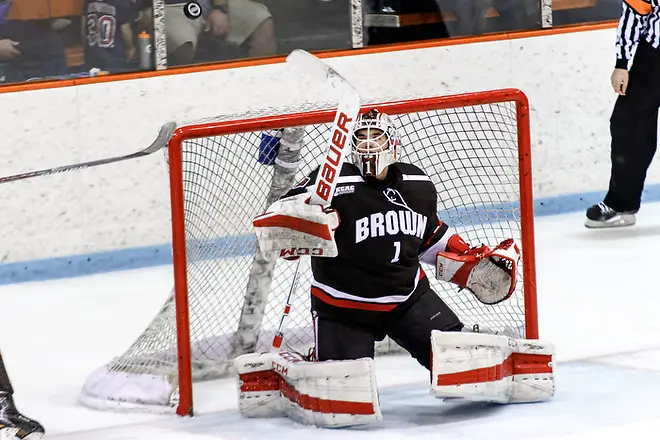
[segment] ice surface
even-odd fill
[[[502,406],[437,400],[428,395],[427,372],[407,356],[392,356],[377,360],[377,373],[384,419],[382,424],[354,429],[324,430],[298,425],[286,419],[244,420],[236,411],[236,395],[234,379],[226,379],[195,385],[196,418],[103,412],[87,409],[76,402],[79,390],[89,373],[123,351],[149,322],[169,293],[173,282],[170,266],[61,280],[0,287],[0,304],[4,313],[0,325],[0,347],[16,391],[15,400],[20,410],[45,424],[48,438],[64,438],[73,440],[168,439],[212,440],[280,438],[296,440],[340,438],[344,440],[393,439],[495,440],[500,439],[567,440],[617,438],[659,438],[660,416],[656,403],[660,382],[660,299],[653,276],[658,266],[657,248],[660,244],[660,204],[644,205],[638,225],[624,230],[594,231],[583,228],[583,213],[536,219],[536,242],[540,334],[557,346],[557,395],[550,403]]]

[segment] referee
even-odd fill
[[[589,208],[586,213],[586,227],[595,228],[626,226],[635,225],[635,215],[639,209],[647,171],[657,148],[658,112],[660,105],[660,0],[624,0],[623,11],[617,30],[616,49],[616,65],[611,77],[612,88],[618,95],[610,121],[611,145],[611,174],[608,192],[603,202]],[[633,53],[635,46],[637,49],[633,60]],[[633,66],[628,70],[631,58]]]

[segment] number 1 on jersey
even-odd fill
[[[395,241],[397,242],[394,242],[394,246],[395,250],[394,257],[391,261],[391,263],[394,263],[399,261],[401,247],[401,243],[399,241]]]

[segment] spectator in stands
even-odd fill
[[[500,31],[531,29],[540,27],[540,5],[539,0],[491,0],[499,15],[500,26],[496,30]]]
[[[83,42],[85,49],[85,62],[87,69],[96,68],[113,73],[138,70],[138,66],[136,54],[134,26],[138,16],[138,8],[136,2],[132,0],[85,0],[82,17],[82,26]]]
[[[19,43],[14,41],[10,39],[4,39],[0,41],[0,61],[4,61],[9,60],[20,54],[17,47]]]
[[[244,52],[248,57],[261,57],[274,55],[276,51],[276,41],[273,22],[270,12],[265,6],[250,0],[206,0],[198,1],[202,8],[203,15],[196,19],[188,19],[184,13],[185,0],[166,0],[165,15],[168,61],[168,65],[176,65],[189,64],[193,62],[200,36],[205,33],[209,33],[210,40],[221,39]]]
[[[52,28],[50,20],[10,20],[8,17],[14,4],[12,0],[0,0],[0,58],[3,62],[0,73],[0,82],[19,82],[53,76],[66,75],[68,71],[64,46],[59,36]]]
[[[457,1],[437,0],[441,7],[453,10],[457,18],[456,22],[450,22],[446,25],[450,37],[472,35],[482,35],[486,30],[486,14],[488,9],[491,5],[491,0],[467,0]]]
[[[4,40],[0,40],[0,62],[9,60],[13,58],[17,55],[21,54],[15,46],[18,46],[18,42],[5,38]],[[7,19],[7,15],[9,15],[9,8],[11,8],[11,4],[10,1],[0,0],[0,27]],[[2,74],[0,71],[0,78]]]
[[[0,0],[0,25],[4,23],[7,19],[8,14],[9,16],[9,11],[12,5],[11,0]]]
[[[497,32],[535,28],[540,26],[539,0],[533,0],[435,0],[441,10],[452,11],[456,17],[456,20],[447,22],[447,30],[450,37],[460,36],[479,35],[489,32]],[[494,8],[499,16],[488,18],[489,8]]]

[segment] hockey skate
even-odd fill
[[[637,210],[633,211],[617,212],[615,211],[604,203],[599,203],[592,206],[587,210],[586,215],[587,219],[584,225],[588,228],[607,228],[627,226],[631,226],[635,224],[636,220],[635,215]]]
[[[44,429],[41,424],[19,413],[14,404],[12,395],[3,393],[0,396],[0,440],[39,440],[44,434]]]

